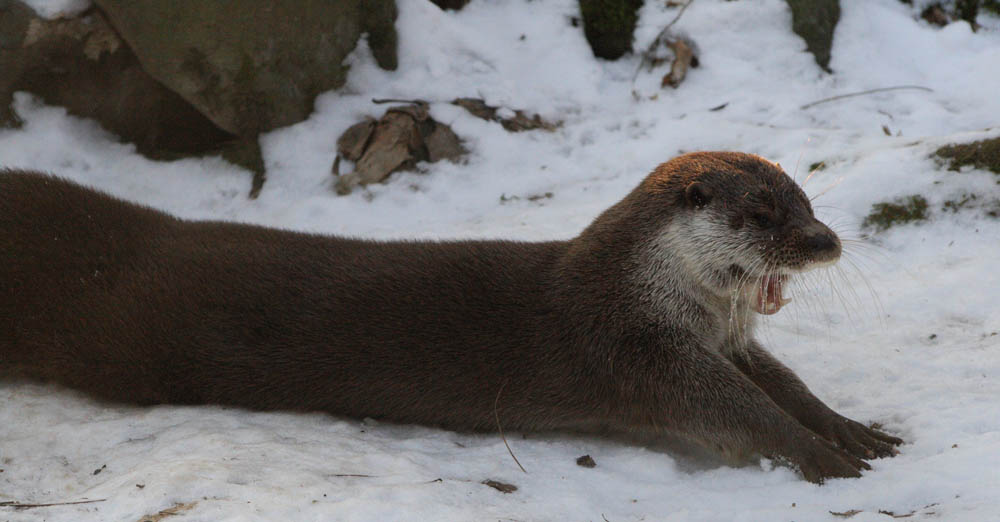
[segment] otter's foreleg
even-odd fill
[[[892,446],[902,444],[902,440],[842,416],[837,413],[812,394],[806,385],[788,368],[755,342],[750,342],[745,350],[731,350],[733,363],[780,407],[809,429],[859,458],[890,457],[898,452]]]
[[[865,462],[836,447],[830,442],[812,432],[783,410],[763,391],[721,354],[689,346],[679,353],[670,368],[658,376],[665,386],[656,386],[644,391],[634,403],[634,412],[647,418],[634,419],[629,423],[647,428],[661,426],[696,440],[725,454],[746,455],[754,453],[783,458],[797,466],[807,480],[820,483],[826,478],[860,476],[860,470],[871,468]]]

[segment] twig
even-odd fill
[[[660,44],[662,39],[664,38],[669,30],[681,17],[685,11],[695,0],[688,0],[681,8],[673,20],[666,25],[652,42],[642,56],[639,64],[633,76],[632,81],[633,85],[642,68],[647,64],[648,57],[652,55]]]
[[[429,103],[427,101],[418,99],[409,100],[403,99],[391,99],[393,98],[383,99],[373,98],[371,101],[376,104],[395,103],[404,103],[416,105],[426,105]]]
[[[0,507],[12,507],[18,510],[23,509],[71,505],[94,503],[106,501],[106,499],[95,499],[93,500],[88,500],[74,501],[50,503],[34,504],[28,504],[15,501],[8,501],[0,502]]]
[[[497,394],[494,405],[494,412],[498,430],[505,445],[509,453],[522,472],[527,473],[526,469],[521,464],[512,451],[505,437],[502,429],[498,412],[498,404],[501,393],[509,381],[505,381],[501,386]]]
[[[894,90],[921,90],[929,92],[934,92],[933,89],[921,86],[911,85],[905,85],[901,86],[884,87],[835,96],[823,99],[806,104],[799,108],[803,110],[819,104],[846,98]]]

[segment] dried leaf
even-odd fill
[[[690,45],[682,39],[666,41],[667,46],[673,50],[674,54],[674,59],[672,63],[670,72],[664,76],[661,83],[661,87],[670,86],[676,88],[685,78],[689,67],[691,66],[694,55],[693,51]]]
[[[482,481],[482,484],[486,485],[504,493],[508,494],[518,490],[517,486],[510,484],[504,483],[489,479]]]
[[[367,116],[363,121],[356,124],[347,129],[337,140],[337,149],[339,154],[350,161],[357,161],[363,154],[368,144],[376,125],[376,119]]]

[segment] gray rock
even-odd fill
[[[241,136],[255,136],[259,133],[301,121],[312,111],[314,98],[320,93],[343,85],[348,71],[341,63],[355,47],[361,34],[368,33],[368,43],[379,65],[389,70],[396,67],[396,35],[394,23],[397,12],[394,0],[170,0],[95,0],[150,75],[180,95],[223,130]]]

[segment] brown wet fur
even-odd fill
[[[729,455],[765,454],[792,462],[811,481],[860,475],[864,458],[891,455],[899,440],[839,416],[814,397],[792,372],[752,341],[740,351],[724,350],[725,325],[701,320],[710,315],[686,312],[652,315],[640,303],[633,283],[639,251],[673,219],[686,219],[706,209],[733,213],[734,222],[765,211],[773,213],[774,223],[802,236],[808,202],[778,167],[755,156],[736,153],[694,153],[665,163],[573,240],[532,243],[511,241],[383,242],[307,234],[234,223],[184,221],[51,176],[23,171],[0,171],[0,368],[18,375],[59,383],[107,400],[144,404],[221,404],[257,409],[317,411],[466,430],[496,430],[494,407],[505,430],[671,431]],[[759,191],[751,197],[736,193],[724,181],[738,178]],[[793,264],[795,255],[775,255]]]

